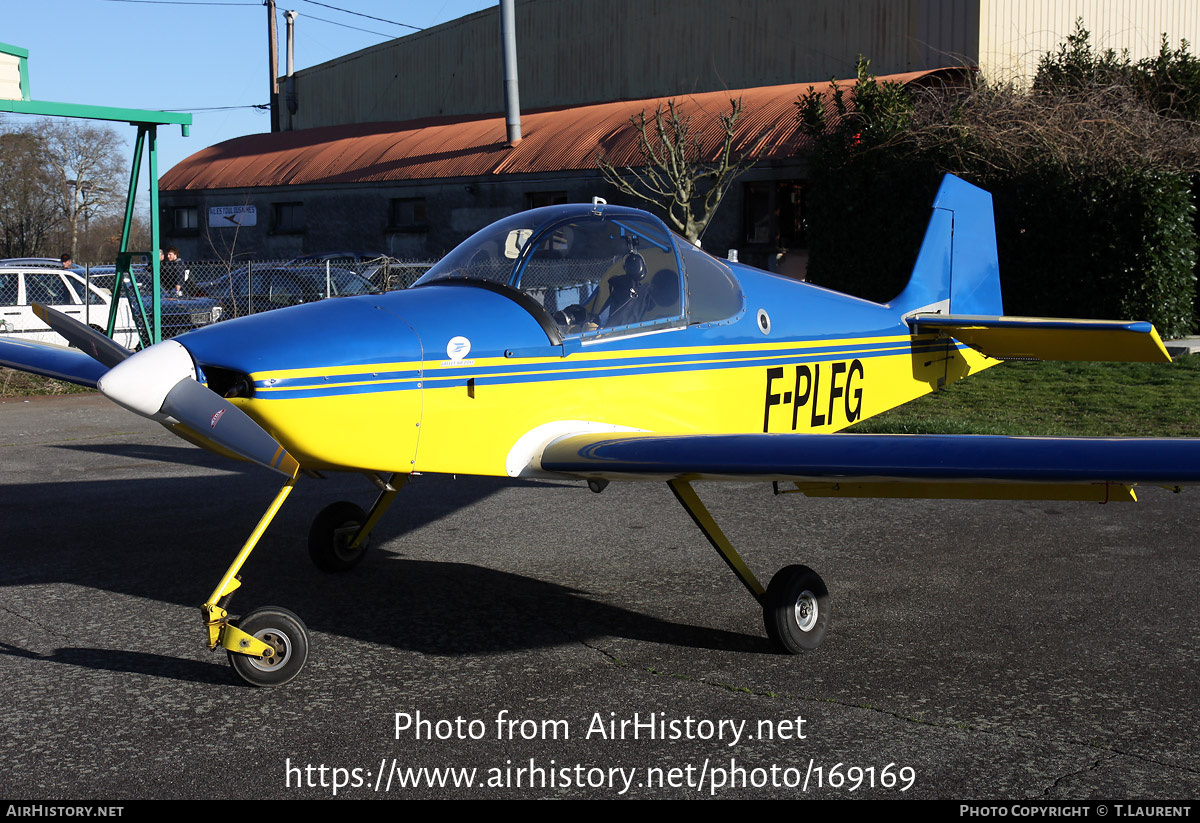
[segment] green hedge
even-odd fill
[[[1195,279],[1196,247],[1195,210],[1189,179],[1184,175],[1133,169],[1117,175],[1068,176],[1063,170],[1050,168],[1008,176],[962,175],[993,193],[1005,310],[1007,314],[1150,320],[1165,338],[1187,335],[1195,326]],[[810,194],[810,281],[884,303],[900,292],[912,268],[940,177],[933,163],[879,155],[861,156],[837,171],[814,169]]]
[[[989,181],[996,207],[999,249],[1006,313],[1150,320],[1164,337],[1188,335],[1194,326],[1196,240],[1192,194],[1187,176],[1146,170],[1130,170],[1118,175],[1094,175],[1081,179],[1068,179],[1051,171]]]
[[[886,302],[896,296],[908,281],[930,214],[930,208],[942,177],[931,164],[903,163],[870,155],[836,169],[814,160],[807,201],[809,250],[808,281],[878,302]]]

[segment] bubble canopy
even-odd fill
[[[726,265],[670,232],[660,220],[643,211],[613,206],[569,205],[536,209],[508,217],[477,232],[434,266],[414,287],[452,280],[481,281],[523,292],[548,313],[564,335],[593,335],[719,321],[741,313],[743,300],[740,288]]]

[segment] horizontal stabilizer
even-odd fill
[[[990,357],[1008,360],[1113,361],[1124,362],[1170,362],[1170,357],[1152,324],[1144,321],[1122,321],[925,314],[910,315],[906,320],[914,334],[936,333],[944,337],[952,337]]]
[[[539,467],[544,471],[614,479],[721,479],[904,483],[1148,484],[1169,486],[1200,484],[1200,439],[1162,438],[1081,438],[950,435],[803,434],[661,435],[645,433],[578,434],[554,440],[544,448]]]
[[[0,335],[0,365],[19,370],[95,388],[98,379],[108,371],[108,367],[79,350],[51,344],[16,339]]]

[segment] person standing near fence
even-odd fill
[[[161,276],[160,281],[164,291],[173,292],[175,296],[191,295],[192,285],[190,281],[190,272],[180,257],[177,248],[172,246],[167,248],[165,255],[165,260],[161,265]]]

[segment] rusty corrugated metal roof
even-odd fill
[[[631,118],[675,100],[682,113],[690,116],[704,156],[715,156],[722,144],[723,132],[717,117],[729,111],[731,99],[742,98],[743,114],[736,127],[735,150],[763,160],[793,157],[810,143],[799,123],[795,101],[811,87],[829,94],[831,82],[795,84],[605,103],[522,113],[522,139],[515,147],[507,144],[504,114],[469,117],[443,117],[402,122],[356,124],[244,136],[206,148],[177,164],[161,178],[160,189],[166,191],[399,181],[593,169],[601,152],[616,166],[641,165],[637,131],[631,124]],[[877,78],[904,84],[963,69],[938,69]],[[842,87],[855,81],[838,81]]]

